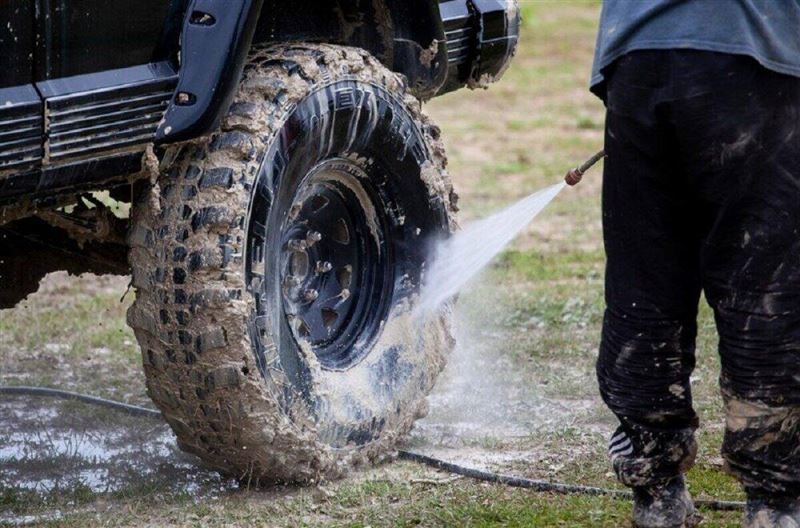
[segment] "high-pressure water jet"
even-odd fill
[[[565,176],[564,181],[545,188],[530,195],[500,211],[484,219],[474,222],[453,236],[443,241],[436,247],[433,263],[427,273],[418,310],[424,312],[434,310],[462,289],[467,282],[475,276],[505,247],[553,200],[566,185],[573,186],[580,182],[585,172],[606,155],[602,149],[581,165],[569,170]]]

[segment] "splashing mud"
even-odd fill
[[[565,183],[559,183],[532,194],[501,211],[468,226],[440,244],[436,251],[431,269],[428,271],[418,307],[421,312],[432,311],[461,290],[468,281],[479,273],[491,260],[551,202],[564,187]]]

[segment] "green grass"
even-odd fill
[[[568,280],[574,283],[585,280],[599,279],[602,273],[604,258],[602,252],[597,249],[585,252],[581,251],[558,253],[545,253],[535,250],[526,251],[515,249],[511,249],[504,252],[495,264],[495,268],[499,271],[507,273],[512,273],[517,277],[525,280],[538,282],[547,281],[559,281]]]
[[[85,354],[93,348],[105,347],[118,352],[132,353],[136,351],[132,339],[132,334],[126,325],[124,315],[129,303],[120,303],[121,292],[105,293],[86,295],[68,290],[62,297],[64,301],[55,303],[45,301],[41,303],[34,301],[25,302],[0,320],[0,334],[21,346],[30,349],[39,348],[47,344],[64,344],[67,352],[73,354]],[[29,316],[33,312],[35,317]]]
[[[629,505],[624,501],[606,497],[568,496],[530,491],[457,480],[455,484],[425,484],[384,480],[372,480],[354,484],[341,485],[331,489],[332,496],[320,498],[305,490],[281,501],[273,500],[264,492],[242,492],[199,503],[183,500],[171,505],[155,502],[160,514],[153,516],[153,504],[132,503],[110,524],[155,523],[161,526],[241,526],[254,524],[278,527],[309,527],[322,526],[355,528],[402,527],[600,527],[618,528],[629,524]],[[738,526],[739,513],[703,511],[706,520],[703,526],[722,527]],[[93,517],[86,515],[60,521],[52,526],[81,526]],[[227,507],[219,507],[222,501]]]
[[[687,477],[692,491],[699,498],[711,498],[719,500],[723,500],[740,501],[744,500],[744,495],[738,483],[734,478],[714,467],[710,467],[704,464],[700,464],[691,469]]]

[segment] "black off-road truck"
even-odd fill
[[[456,206],[438,127],[421,113],[421,101],[464,86],[484,86],[501,76],[515,50],[520,17],[514,0],[8,0],[0,2],[0,308],[9,308],[37,289],[40,278],[52,271],[131,274],[136,298],[127,316],[142,349],[148,392],[184,448],[225,472],[253,480],[311,481],[358,460],[379,458],[425,411],[425,399],[452,346],[448,305],[433,313],[411,315],[432,244],[453,231]],[[129,215],[114,214],[114,204],[130,204]]]

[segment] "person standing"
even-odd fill
[[[617,478],[634,491],[634,523],[641,528],[693,526],[700,520],[685,485],[684,474],[695,463],[698,420],[692,406],[690,376],[695,365],[696,316],[701,292],[713,309],[719,338],[720,384],[725,405],[726,427],[722,450],[726,467],[741,483],[748,497],[744,527],[800,527],[800,0],[604,0],[590,88],[606,105],[603,223],[606,254],[606,305],[597,371],[602,398],[621,422],[608,447]]]

